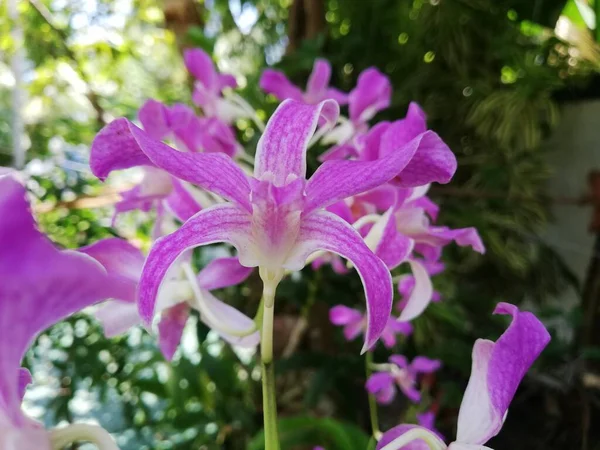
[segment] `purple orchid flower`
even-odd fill
[[[416,414],[418,425],[431,431],[443,441],[445,440],[444,436],[439,432],[435,426],[435,422],[436,416],[435,412],[431,411],[427,411],[423,413]]]
[[[70,315],[107,297],[122,295],[120,289],[94,259],[73,251],[59,251],[37,228],[29,208],[24,187],[10,176],[1,176],[0,181],[0,279],[0,391],[0,449],[51,449],[50,434],[43,427],[24,415],[21,409],[21,403],[26,386],[31,383],[31,375],[20,366],[26,351],[39,333]]]
[[[311,104],[317,104],[328,99],[332,99],[343,105],[348,102],[348,95],[334,88],[330,88],[329,84],[331,76],[331,65],[327,60],[319,58],[315,60],[311,75],[309,77],[306,88],[306,92],[303,92],[288,79],[283,72],[271,69],[264,70],[259,83],[261,89],[266,92],[272,94],[280,100],[291,99]]]
[[[342,305],[338,305],[331,308],[329,316],[331,322],[335,325],[344,327],[343,332],[346,340],[351,341],[366,331],[367,324],[367,320],[363,313],[355,309]],[[381,340],[386,348],[391,348],[395,346],[396,342],[396,335],[401,334],[405,336],[412,334],[413,328],[411,324],[406,322],[400,322],[394,318],[390,317],[380,337]]]
[[[422,356],[415,357],[410,365],[405,356],[399,355],[393,355],[389,358],[390,364],[381,365],[382,370],[374,374],[367,380],[366,389],[372,394],[374,394],[377,401],[382,404],[388,404],[392,402],[396,394],[396,386],[403,392],[406,397],[414,403],[418,403],[422,396],[416,387],[418,375],[423,374],[432,373],[438,370],[441,366],[441,362],[437,360],[433,360]]]
[[[249,267],[257,266],[271,277],[283,276],[284,270],[298,270],[303,267],[308,256],[319,249],[336,253],[350,260],[361,276],[366,291],[368,323],[364,350],[372,346],[385,328],[390,314],[392,299],[391,279],[388,269],[368,248],[361,237],[349,224],[323,208],[340,200],[377,187],[402,172],[417,152],[431,151],[431,146],[448,150],[444,157],[436,162],[447,171],[455,167],[455,158],[435,133],[427,131],[403,147],[396,147],[392,137],[383,139],[383,144],[395,147],[385,152],[387,156],[375,161],[333,161],[323,164],[307,181],[305,154],[308,142],[315,131],[320,116],[330,123],[334,123],[339,111],[337,103],[330,99],[314,106],[286,100],[276,110],[258,144],[253,177],[249,177],[227,155],[180,152],[155,139],[125,119],[117,119],[102,130],[92,143],[91,158],[92,172],[104,179],[111,171],[139,165],[156,166],[183,180],[193,183],[230,201],[203,210],[192,217],[177,231],[156,241],[145,264],[139,288],[139,306],[142,317],[148,324],[153,316],[158,291],[168,269],[181,253],[191,248],[216,242],[228,242],[237,248],[241,265]]]
[[[407,425],[401,425],[386,432],[378,444],[377,450],[421,450],[426,448],[440,450],[490,450],[484,444],[499,433],[502,427],[510,404],[521,381],[526,373],[550,340],[550,336],[541,322],[531,312],[521,312],[516,306],[506,303],[499,303],[493,313],[512,315],[512,322],[508,328],[496,342],[478,338],[473,349],[473,360],[471,376],[462,401],[459,413],[456,441],[447,446],[440,439],[424,428]]]
[[[204,115],[210,118],[217,118],[228,124],[239,118],[248,117],[255,114],[253,110],[238,96],[227,99],[223,97],[223,93],[224,89],[237,87],[237,83],[234,77],[228,74],[221,74],[216,70],[211,57],[201,49],[198,48],[194,49],[189,49],[184,51],[184,61],[188,70],[196,80],[192,97],[193,102],[202,108]]]
[[[260,338],[252,320],[236,309],[216,298],[210,291],[239,284],[249,276],[252,269],[241,266],[236,258],[218,258],[212,261],[195,277],[186,258],[180,258],[179,264],[173,266],[161,288],[157,304],[156,313],[162,313],[158,326],[159,346],[167,361],[172,359],[179,344],[192,307],[199,311],[201,320],[229,343],[244,347],[256,347]],[[126,241],[115,238],[102,240],[79,250],[100,262],[106,270],[123,284],[123,291],[128,293],[118,299],[105,302],[96,313],[96,318],[102,323],[106,337],[112,337],[123,333],[132,327],[142,324],[136,303],[136,291],[145,259],[142,253]]]

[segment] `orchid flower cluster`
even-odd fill
[[[234,76],[218,73],[210,56],[198,48],[185,51],[184,61],[194,80],[193,107],[182,104],[166,105],[151,99],[140,108],[137,124],[125,118],[116,119],[99,132],[91,147],[90,170],[103,181],[113,172],[140,166],[144,175],[141,183],[124,193],[115,208],[114,225],[120,214],[134,210],[153,213],[152,247],[147,255],[122,238],[105,239],[75,251],[59,251],[36,228],[23,187],[11,174],[0,177],[0,326],[0,365],[0,448],[55,449],[80,440],[95,442],[102,449],[117,448],[104,430],[83,424],[47,431],[22,414],[20,402],[31,376],[20,366],[26,350],[40,332],[73,313],[99,302],[94,313],[109,338],[140,324],[158,336],[158,346],[168,361],[175,355],[192,308],[198,312],[201,320],[231,345],[259,348],[263,378],[266,449],[278,449],[273,374],[273,317],[277,286],[283,278],[309,264],[316,270],[327,263],[340,275],[356,269],[362,281],[366,300],[364,312],[340,304],[331,310],[331,322],[342,327],[348,341],[364,334],[363,354],[373,348],[380,339],[387,348],[394,348],[398,333],[408,337],[412,331],[411,322],[442,296],[434,290],[431,277],[443,271],[442,248],[453,242],[483,254],[484,247],[475,228],[452,229],[435,224],[440,209],[427,195],[430,183],[449,183],[457,167],[455,156],[437,134],[427,128],[425,113],[413,103],[404,119],[370,124],[377,113],[390,105],[392,88],[386,76],[373,67],[361,73],[356,87],[348,94],[330,87],[331,67],[326,60],[317,60],[304,93],[280,72],[266,69],[259,83],[262,89],[282,101],[264,126],[251,106],[232,90],[237,86]],[[385,434],[377,448],[476,450],[498,432],[517,385],[550,338],[535,316],[501,303],[496,312],[513,316],[513,324],[497,342],[478,340],[473,351],[473,373],[461,407],[457,440],[447,448],[434,429],[432,413],[420,415],[420,426],[401,425]],[[398,389],[413,402],[419,402],[418,377],[438,369],[441,362],[421,356],[410,361],[396,353],[384,364],[374,364],[366,388],[380,403],[391,403]],[[256,266],[263,283],[263,299],[254,319],[217,298],[212,291],[244,282]],[[253,121],[262,133],[253,158],[237,142],[234,125],[240,117]],[[235,248],[235,256],[215,258],[199,271],[193,264],[193,248],[221,242]],[[330,148],[320,156],[322,163],[310,177],[307,173],[306,152],[317,143]],[[348,106],[348,118],[340,116],[340,106]],[[394,282],[401,296],[394,306]]]

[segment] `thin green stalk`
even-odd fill
[[[273,357],[273,329],[275,292],[278,284],[284,274],[283,272],[273,272],[266,269],[260,268],[259,272],[263,281],[262,321],[261,334],[261,363],[263,395],[263,412],[265,444],[265,450],[280,450],[277,426],[277,408],[275,386],[275,379]]]
[[[373,394],[368,393],[368,398],[370,417],[373,438],[374,437],[377,441],[381,435],[378,418],[377,403],[375,398]],[[373,356],[371,352],[367,350],[365,357],[365,367],[367,380],[371,375],[372,371],[371,368],[373,364]]]

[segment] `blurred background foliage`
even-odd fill
[[[117,230],[110,225],[115,192],[95,180],[86,167],[89,145],[95,133],[112,118],[123,115],[134,118],[140,105],[151,96],[167,103],[189,100],[191,84],[182,65],[181,49],[198,45],[213,53],[220,68],[237,76],[242,94],[265,119],[277,103],[257,89],[261,69],[273,64],[302,86],[317,56],[329,58],[334,68],[333,83],[344,90],[352,89],[361,70],[376,65],[391,78],[394,88],[392,107],[381,114],[380,119],[402,118],[410,101],[418,101],[428,114],[430,126],[441,135],[458,156],[459,170],[451,186],[433,188],[433,197],[443,207],[439,223],[455,227],[477,226],[489,251],[483,257],[459,248],[446,249],[447,271],[433,280],[445,299],[416,321],[414,336],[399,343],[394,352],[442,358],[445,368],[425,381],[426,405],[438,412],[438,427],[447,436],[453,436],[457,410],[470,369],[470,351],[476,337],[497,338],[507,321],[489,315],[497,301],[510,301],[534,310],[550,324],[555,338],[520,390],[501,436],[489,444],[496,449],[573,449],[599,442],[598,429],[585,429],[593,416],[579,382],[583,353],[598,354],[598,349],[583,349],[575,338],[582,313],[578,306],[568,307],[549,301],[570,285],[579,291],[574,275],[539,235],[550,219],[545,184],[551,174],[543,143],[560,119],[560,100],[598,95],[599,52],[586,18],[596,5],[573,0],[95,0],[25,0],[16,2],[26,47],[25,106],[28,187],[38,198],[37,209],[41,227],[61,246],[76,247],[116,234],[148,246],[148,217],[131,213]],[[93,417],[115,434],[122,449],[261,449],[260,373],[251,354],[237,352],[220,342],[198,321],[189,324],[185,343],[172,364],[164,363],[151,336],[138,329],[118,339],[106,340],[96,322],[82,314],[45,332],[28,356],[39,387],[28,394],[28,408],[49,424]],[[327,268],[316,273],[309,268],[280,285],[275,334],[283,448],[307,448],[319,444],[330,450],[365,449],[370,431],[364,368],[359,342],[347,343],[328,321],[328,309],[335,304],[362,305],[362,290],[357,276],[340,277]],[[16,47],[6,1],[0,5],[0,165],[11,165],[11,94],[16,86],[10,66]],[[243,288],[227,288],[221,295],[252,315],[257,308],[261,282],[254,277]],[[382,429],[415,418],[416,409],[402,400],[380,410]],[[259,135],[250,123],[238,122],[239,139],[252,153]],[[383,361],[390,353],[378,347],[374,360]],[[211,249],[197,256],[200,265],[208,259]],[[317,152],[310,153],[309,167],[315,169]],[[557,26],[566,19],[568,32]]]

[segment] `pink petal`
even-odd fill
[[[339,113],[339,106],[333,100],[327,100],[315,105],[310,105],[290,100],[286,100],[281,103],[268,122],[265,130],[258,143],[255,158],[255,167],[254,174],[257,179],[262,179],[265,174],[269,173],[269,180],[278,187],[288,183],[290,175],[303,179],[306,175],[306,154],[308,143],[315,131],[319,117],[324,116],[329,123],[334,123]]]
[[[389,152],[385,157],[372,161],[327,161],[320,166],[307,183],[306,190],[307,198],[306,213],[320,207],[326,206],[339,200],[371,190],[385,183],[401,172],[421,146],[423,142],[427,142],[429,132],[416,138],[406,145],[393,152]]]
[[[386,372],[380,372],[372,374],[367,381],[365,386],[368,392],[375,395],[378,402],[384,404],[388,404],[392,402],[395,396],[394,380],[390,374]]]
[[[414,200],[411,204],[418,208],[424,209],[431,219],[433,221],[437,220],[438,215],[440,210],[439,206],[432,201],[432,200],[425,196],[419,198]]]
[[[192,195],[183,185],[179,180],[173,178],[172,181],[173,189],[170,195],[165,199],[166,205],[175,217],[181,221],[185,221],[202,209],[201,205],[196,200]]]
[[[230,74],[220,74],[218,77],[218,86],[219,90],[222,90],[227,87],[232,88],[236,88],[237,86],[237,82],[234,76]]]
[[[136,304],[133,302],[117,301],[105,301],[94,313],[95,318],[100,322],[104,330],[104,334],[108,339],[122,334],[134,327],[142,323]]]
[[[16,426],[22,426],[26,421],[20,410],[21,396],[19,385],[19,375],[23,356],[34,339],[40,332],[70,315],[100,300],[113,296],[114,288],[110,278],[102,266],[93,258],[78,252],[57,250],[47,238],[38,231],[26,200],[24,187],[10,176],[5,176],[0,179],[0,277],[0,368],[0,416],[5,417]]]
[[[110,171],[141,165],[156,165],[176,177],[195,184],[227,199],[234,201],[249,211],[251,207],[249,198],[250,188],[248,177],[230,158],[222,154],[212,153],[208,154],[180,152],[159,141],[153,139],[146,133],[126,119],[122,118],[114,121],[105,127],[96,137],[92,144],[90,161],[94,174],[102,179],[106,177]]]
[[[171,131],[168,121],[167,113],[167,108],[160,102],[153,99],[148,99],[138,112],[138,117],[145,131],[154,139],[161,140],[165,138]]]
[[[411,371],[418,373],[431,373],[437,371],[441,366],[441,362],[438,360],[433,360],[423,356],[415,357],[410,365]]]
[[[286,99],[291,99],[299,101],[302,101],[303,97],[302,91],[297,87],[291,83],[283,73],[272,69],[265,69],[262,74],[259,83],[260,88],[264,91],[273,95],[282,101]]]
[[[152,321],[157,293],[164,278],[169,268],[182,253],[191,248],[217,242],[228,242],[237,247],[239,251],[245,251],[249,241],[250,223],[249,215],[232,204],[219,204],[198,213],[187,221],[178,230],[171,234],[158,239],[154,244],[144,266],[138,290],[138,305],[141,317],[148,325]]]
[[[337,254],[351,261],[356,268],[361,278],[365,291],[367,303],[367,322],[366,341],[363,348],[363,352],[372,347],[385,328],[391,311],[393,294],[392,290],[391,275],[383,262],[372,253],[356,230],[350,225],[332,213],[322,211],[313,214],[303,219],[298,240],[301,242],[304,261],[310,253],[319,249],[326,250]]]
[[[394,364],[403,369],[407,368],[409,366],[408,361],[406,357],[402,355],[393,355],[389,357],[389,361]]]
[[[390,209],[384,219],[386,223],[381,239],[378,244],[375,253],[386,265],[391,271],[402,263],[406,261],[412,252],[414,247],[414,242],[411,238],[397,231],[396,219],[392,209]]]
[[[519,384],[530,367],[550,340],[550,336],[540,321],[530,312],[520,312],[516,306],[501,302],[496,308],[495,313],[513,315],[513,322],[496,342],[481,339],[477,340],[473,349],[473,364],[471,376],[461,404],[458,423],[457,442],[480,445],[485,443],[500,431],[506,413]]]
[[[415,280],[415,285],[407,302],[405,307],[400,314],[399,320],[407,322],[421,315],[430,303],[433,293],[433,286],[430,277],[425,268],[422,264],[414,260],[408,260]]]
[[[250,267],[245,267],[241,265],[237,257],[225,257],[214,259],[208,264],[198,274],[197,280],[200,287],[209,291],[239,284],[248,278],[254,269]]]
[[[215,323],[211,318],[201,315],[201,320],[220,335],[226,341],[233,345],[250,348],[256,347],[260,341],[260,333],[257,331],[247,336],[240,337],[229,333],[225,330],[236,330],[236,332],[241,333],[251,329],[254,325],[254,321],[233,307],[225,303],[217,298],[208,291],[204,290],[202,296],[206,306],[217,320]]]
[[[333,88],[328,88],[325,93],[324,98],[327,99],[332,99],[336,101],[339,105],[344,105],[348,103],[348,94],[337,89]]]
[[[307,100],[311,103],[321,101],[326,99],[325,94],[327,87],[328,87],[331,75],[331,66],[327,60],[323,59],[316,59],[311,73],[307,82],[306,95]]]
[[[185,325],[189,316],[189,306],[185,303],[181,303],[163,311],[158,327],[159,337],[159,346],[163,355],[167,361],[171,361],[178,347],[182,337]]]
[[[18,388],[19,396],[22,400],[25,394],[26,389],[28,385],[32,383],[32,378],[31,374],[28,369],[24,368],[19,369],[18,382]]]
[[[353,122],[365,122],[369,120],[379,111],[386,108],[390,105],[392,91],[392,87],[388,78],[375,68],[368,68],[359,75],[357,85],[353,91],[349,93],[349,107],[350,117]]]
[[[218,75],[211,57],[206,52],[199,48],[189,49],[184,51],[184,60],[187,70],[208,89],[212,91],[220,91]]]
[[[406,424],[401,424],[385,432],[377,444],[376,450],[382,450],[387,445],[391,443],[409,431],[418,428],[423,428],[416,425]],[[431,450],[431,448],[423,439],[416,439],[396,450]]]
[[[332,324],[340,326],[341,325],[346,325],[362,321],[363,317],[362,313],[355,309],[342,305],[336,305],[330,309],[329,314],[329,318]]]
[[[400,385],[400,388],[403,393],[411,402],[415,403],[419,403],[421,400],[421,393],[415,388],[411,386]]]
[[[457,162],[453,153],[437,134],[431,131],[427,131],[420,135],[422,136],[418,151],[415,152],[411,160],[399,174],[394,179],[394,184],[403,187],[411,187],[424,185],[433,182],[445,184],[449,182],[455,173],[457,166]],[[397,122],[392,124],[382,139],[382,148],[397,146],[403,137],[396,135],[403,133]],[[383,156],[387,153],[382,151]]]
[[[107,238],[85,247],[80,248],[78,251],[87,255],[93,258],[100,263],[113,278],[114,287],[120,293],[115,297],[124,301],[135,302],[135,293],[145,259],[140,250],[125,240],[117,238]]]

